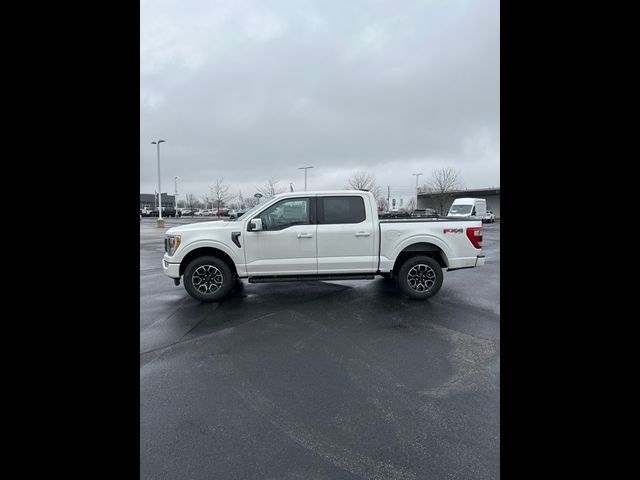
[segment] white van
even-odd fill
[[[448,216],[453,217],[463,217],[475,219],[483,219],[486,215],[486,200],[478,198],[459,198],[454,200],[448,212]]]

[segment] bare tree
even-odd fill
[[[387,211],[388,209],[388,202],[386,198],[382,197],[381,197],[377,199],[378,209],[380,211]]]
[[[215,184],[211,187],[212,191],[212,199],[215,200],[218,210],[224,206],[224,202],[229,199],[229,193],[228,195],[229,186],[224,183],[224,177],[220,177],[215,180]]]
[[[365,190],[373,193],[374,197],[377,199],[381,196],[381,188],[377,185],[375,177],[371,174],[363,171],[356,171],[348,178],[347,183],[346,189],[359,190]]]
[[[285,191],[284,189],[278,186],[279,181],[272,177],[267,181],[267,183],[263,185],[256,188],[258,192],[262,194],[264,197],[268,198],[272,197],[277,194],[281,193]]]
[[[245,204],[247,208],[251,208],[258,204],[259,202],[259,200],[257,198],[253,197],[247,197],[246,199],[245,197],[244,204]]]
[[[415,198],[411,198],[407,204],[406,208],[405,209],[408,213],[412,214],[415,211],[416,207],[416,200]]]
[[[200,196],[201,200],[204,205],[204,208],[207,209],[209,208],[209,204],[213,202],[212,201],[210,197],[206,194]]]
[[[450,206],[452,197],[452,192],[462,189],[464,186],[461,176],[461,171],[449,167],[448,167],[435,170],[426,184],[426,191],[435,195],[437,198],[441,216],[445,214],[445,210]]]
[[[193,194],[189,193],[185,195],[185,200],[187,208],[192,209],[194,208],[195,203],[197,200],[195,196]]]

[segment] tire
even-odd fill
[[[438,262],[431,257],[423,255],[408,258],[400,267],[396,278],[399,288],[403,293],[411,298],[423,300],[432,297],[437,294],[441,287],[443,282],[443,272]]]
[[[211,256],[202,256],[195,259],[188,264],[184,272],[184,285],[187,293],[195,299],[201,302],[214,302],[222,300],[232,289],[234,285],[234,275],[229,265],[223,260],[217,257]]]

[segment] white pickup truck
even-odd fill
[[[237,220],[202,222],[171,228],[166,232],[164,257],[162,263],[164,271],[178,286],[183,276],[186,291],[197,300],[204,302],[218,301],[229,293],[236,282],[246,279],[251,283],[282,281],[373,279],[375,275],[396,279],[400,290],[410,297],[421,299],[429,298],[438,292],[443,282],[443,269],[454,270],[484,265],[485,258],[482,254],[482,223],[480,219],[457,219],[445,217],[423,218],[379,219],[374,196],[369,191],[341,191],[293,192],[278,195],[254,207]]]

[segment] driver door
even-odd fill
[[[245,255],[247,271],[250,276],[265,275],[317,275],[317,253],[316,238],[317,228],[315,214],[316,197],[303,197],[283,199],[252,218],[261,218],[263,231],[245,231]]]

